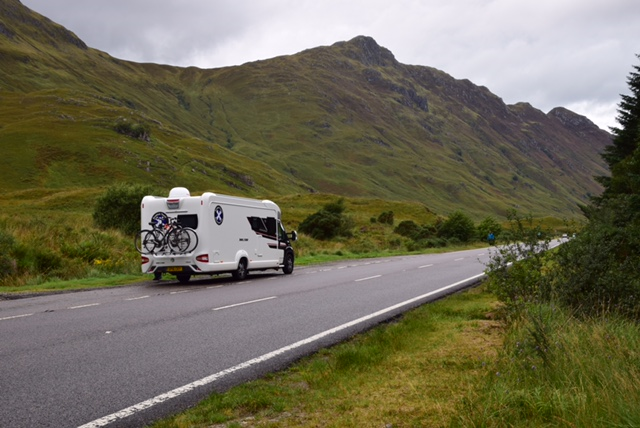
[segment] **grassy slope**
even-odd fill
[[[605,173],[597,154],[606,138],[591,127],[581,134],[527,105],[507,106],[492,93],[467,81],[459,81],[433,68],[398,64],[390,52],[364,37],[277,58],[227,68],[207,70],[125,62],[87,47],[70,32],[9,0],[1,7],[9,36],[0,36],[1,74],[0,143],[14,169],[0,171],[0,181],[5,189],[99,187],[117,180],[151,183],[167,189],[175,185],[189,186],[195,193],[205,190],[251,196],[306,193],[311,190],[350,196],[424,202],[435,212],[446,214],[460,207],[477,218],[487,214],[502,215],[514,207],[538,215],[577,216],[576,204],[599,189],[590,176]],[[151,142],[145,143],[114,133],[114,123],[123,120],[144,124],[151,129]],[[579,151],[573,146],[582,141]]]

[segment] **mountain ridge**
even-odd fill
[[[487,88],[427,66],[404,65],[371,37],[361,36],[289,55],[223,68],[205,69],[123,61],[87,46],[71,32],[21,5],[17,0],[7,0],[0,5],[0,96],[11,102],[2,113],[14,123],[0,122],[0,137],[25,149],[37,146],[69,152],[64,162],[75,162],[93,149],[109,154],[110,164],[102,165],[99,156],[87,160],[108,176],[169,187],[183,184],[200,189],[254,195],[312,192],[333,193],[346,196],[420,201],[442,214],[462,208],[477,216],[504,213],[513,208],[540,215],[579,216],[578,205],[601,190],[592,176],[607,174],[599,153],[610,141],[611,136],[586,118],[559,106],[546,114],[526,103],[507,105]],[[142,124],[150,129],[151,141],[143,143],[116,133],[114,123],[124,120]],[[30,164],[16,152],[14,158],[45,178],[31,184],[46,187],[65,186],[65,179],[58,172],[55,183],[46,180],[53,172],[48,162]],[[64,126],[70,136],[82,129],[90,144],[76,135],[70,140],[25,126],[36,115],[47,128]],[[102,186],[113,180],[79,172],[67,185]],[[17,183],[20,174],[0,174],[2,182]],[[129,165],[116,165],[117,159],[128,159]],[[9,140],[8,128],[15,128]]]

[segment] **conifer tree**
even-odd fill
[[[611,177],[597,177],[605,188],[602,196],[593,199],[591,206],[584,209],[589,221],[576,237],[560,247],[555,261],[557,266],[555,282],[558,286],[554,291],[559,301],[573,308],[576,314],[595,315],[611,310],[640,322],[640,66],[635,66],[628,79],[631,95],[621,95],[617,120],[620,127],[611,129],[614,136],[612,144],[606,148],[603,157],[609,166]]]
[[[603,199],[616,195],[630,193],[634,188],[636,193],[640,191],[632,182],[637,182],[638,178],[634,176],[640,168],[637,164],[640,159],[640,153],[637,153],[640,145],[640,66],[634,66],[628,78],[628,84],[631,95],[621,95],[622,100],[618,106],[618,115],[617,120],[620,126],[611,128],[614,137],[612,145],[606,147],[602,157],[607,163],[611,172],[611,177],[597,177],[598,181],[605,187],[602,197],[596,199],[596,204]],[[636,55],[639,60],[640,55]]]

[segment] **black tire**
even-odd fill
[[[236,280],[245,280],[248,274],[247,265],[247,261],[244,257],[239,261],[237,269],[232,273],[233,278]]]
[[[191,275],[189,274],[179,274],[177,275],[176,276],[177,280],[182,284],[184,284],[188,283],[191,277]]]
[[[188,234],[189,238],[189,245],[185,252],[189,253],[195,251],[198,245],[199,239],[197,234],[194,229],[186,227],[181,229]]]
[[[136,234],[134,242],[135,247],[138,252],[142,254],[152,254],[156,249],[159,243],[153,230],[141,230]]]
[[[170,231],[166,237],[166,241],[169,247],[170,252],[175,254],[179,254],[186,253],[190,245],[191,240],[188,232],[181,228],[175,228]]]
[[[294,256],[292,252],[290,251],[286,251],[284,257],[283,263],[283,267],[282,269],[284,274],[290,274],[293,272],[294,268]]]

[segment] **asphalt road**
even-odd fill
[[[343,340],[412,308],[475,283],[481,278],[489,255],[488,249],[452,253],[350,261],[296,269],[292,275],[277,273],[251,274],[246,281],[238,282],[228,277],[196,277],[186,286],[170,280],[108,289],[0,301],[0,427],[139,427],[194,404],[213,391],[220,391],[288,365],[303,356]]]

